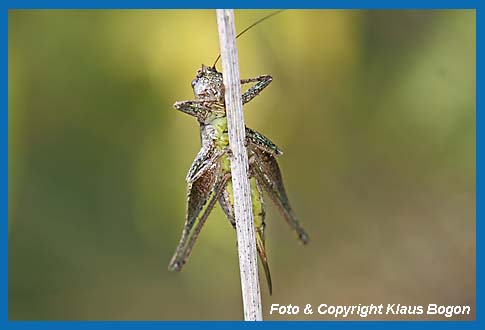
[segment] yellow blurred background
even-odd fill
[[[9,318],[15,320],[151,320],[242,319],[242,311],[235,233],[217,206],[200,235],[189,262],[181,273],[170,273],[166,266],[177,244],[185,218],[186,173],[200,146],[199,129],[195,119],[172,109],[173,102],[193,98],[190,83],[201,64],[211,65],[220,50],[214,10],[11,10],[9,16]],[[288,10],[259,25],[237,40],[242,78],[271,74],[275,80],[262,94],[245,107],[246,125],[262,132],[285,151],[279,162],[292,205],[311,238],[309,246],[301,246],[271,202],[267,203],[267,247],[273,278],[273,296],[269,296],[265,282],[261,282],[265,319],[325,319],[330,317],[268,315],[271,304],[376,304],[380,303],[470,305],[475,318],[475,92],[475,10],[409,11]],[[239,31],[271,11],[237,10],[235,23]]]

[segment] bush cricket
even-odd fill
[[[199,121],[202,146],[187,175],[186,180],[188,185],[186,219],[181,239],[169,264],[169,270],[180,271],[186,262],[197,238],[212,209],[218,201],[232,226],[236,226],[234,210],[230,163],[231,155],[229,144],[224,95],[223,75],[215,69],[220,54],[211,68],[204,65],[197,71],[197,76],[192,82],[195,100],[179,101],[174,104],[175,109],[195,117]],[[265,246],[265,203],[263,197],[264,190],[280,210],[286,221],[295,232],[303,244],[307,244],[310,239],[295,216],[287,198],[280,170],[276,158],[283,153],[277,146],[261,133],[246,127],[246,142],[249,164],[249,173],[257,250],[268,282],[269,293],[272,294],[272,284]],[[260,94],[272,81],[272,76],[262,75],[258,77],[241,80],[241,85],[253,84],[242,96],[243,104],[247,103]],[[280,12],[277,11],[257,21],[237,35],[237,37],[264,20]]]

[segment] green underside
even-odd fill
[[[263,220],[264,215],[262,197],[257,187],[256,179],[253,176],[250,180],[252,202],[253,214],[255,226],[257,231],[262,227],[264,219]],[[218,149],[221,150],[225,148],[229,145],[229,141],[227,131],[227,120],[225,117],[214,119],[213,124],[216,131],[217,139],[215,144]],[[231,171],[230,160],[227,154],[224,154],[220,159],[223,172],[226,173],[230,173]],[[226,189],[230,198],[231,205],[234,206],[234,199],[232,181],[229,181],[226,187]]]

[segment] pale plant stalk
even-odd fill
[[[244,320],[249,321],[257,321],[262,320],[261,296],[257,264],[257,254],[250,185],[248,175],[248,158],[245,143],[245,128],[242,104],[240,77],[236,44],[236,35],[234,19],[234,11],[229,9],[216,9],[223,77],[225,92],[225,102],[228,126],[229,144],[232,152],[231,161],[231,168],[234,198],[234,204],[241,284],[244,312]]]

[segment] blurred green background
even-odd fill
[[[279,160],[292,206],[312,239],[308,246],[301,246],[272,203],[268,201],[267,242],[275,294],[269,297],[265,282],[261,282],[265,319],[326,319],[320,315],[268,316],[270,304],[429,304],[470,305],[475,318],[475,92],[475,11],[406,11],[288,10],[254,28],[238,40],[242,78],[270,74],[274,83],[246,107],[246,125],[263,132],[285,151]],[[195,119],[172,109],[173,102],[193,98],[190,83],[201,64],[212,65],[219,48],[214,10],[112,10],[106,11],[14,10],[9,12],[9,319],[18,320],[114,320],[241,319],[242,311],[235,234],[218,206],[205,225],[186,268],[180,273],[167,272],[167,264],[179,240],[185,216],[185,175],[200,146],[198,126]],[[271,11],[236,10],[236,26],[239,31]]]

